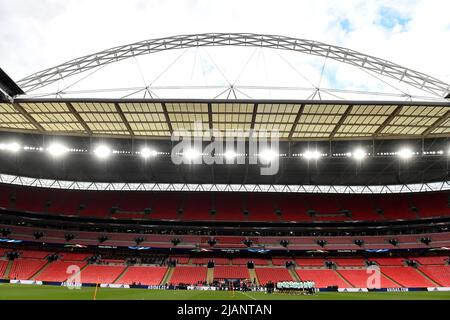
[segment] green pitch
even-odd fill
[[[170,291],[158,290],[97,288],[96,300],[450,300],[450,292],[387,292],[355,293],[338,293],[324,292],[314,296],[309,296],[278,294],[268,294],[257,292],[250,292],[204,291]],[[64,287],[2,284],[0,287],[0,300],[94,300],[95,288],[91,287],[87,287],[71,290]]]

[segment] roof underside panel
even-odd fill
[[[59,134],[125,137],[169,138],[173,131],[183,134],[209,136],[209,129],[213,130],[215,136],[236,135],[236,131],[241,131],[240,135],[248,136],[250,130],[265,131],[276,131],[282,139],[302,140],[361,139],[368,138],[437,137],[450,135],[450,103],[403,103],[306,101],[291,102],[227,101],[158,101],[150,100],[136,101],[132,100],[102,101],[69,101],[61,100],[47,101],[25,99],[12,103],[0,103],[0,130],[7,131],[45,132]]]

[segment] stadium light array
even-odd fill
[[[194,149],[187,149],[183,154],[184,157],[189,160],[193,160],[197,158],[201,155],[201,153]]]
[[[54,157],[58,157],[62,156],[68,152],[69,150],[65,145],[58,143],[52,143],[47,149],[48,153],[52,156]]]
[[[322,155],[319,151],[315,150],[307,150],[307,151],[303,153],[303,157],[308,160],[318,160]]]
[[[21,145],[19,143],[15,142],[10,142],[12,143],[1,143],[0,146],[0,150],[3,150],[8,151],[14,153],[18,152],[21,148]]]
[[[364,159],[367,155],[367,153],[362,149],[360,148],[358,148],[354,150],[352,154],[353,158],[354,158],[359,161]]]
[[[111,150],[108,146],[104,145],[98,145],[94,150],[94,154],[100,159],[104,159],[108,158],[111,154]]]
[[[228,160],[232,160],[237,157],[236,151],[235,153],[233,150],[228,150],[224,153],[224,157]]]
[[[403,159],[409,159],[413,157],[414,153],[410,148],[405,148],[407,147],[400,149],[397,153],[398,156]]]
[[[260,152],[259,157],[265,162],[270,162],[272,161],[280,155],[276,153],[276,152],[271,149],[267,149]]]
[[[143,148],[140,152],[141,157],[144,157],[142,158],[147,159],[151,157],[155,157],[157,154],[157,152],[158,151],[147,148]]]

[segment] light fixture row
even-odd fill
[[[0,143],[0,151],[5,151],[17,154],[20,150],[41,152],[46,150],[52,157],[57,158],[61,157],[70,152],[83,153],[88,153],[88,149],[76,149],[70,148],[61,143],[51,143],[47,148],[39,147],[22,146],[18,142]],[[91,151],[98,159],[108,159],[112,154],[129,155],[133,155],[132,151],[114,150],[105,144],[99,144]],[[375,154],[378,156],[397,156],[402,159],[409,159],[420,154],[407,147],[403,147],[396,152],[380,152]],[[336,153],[330,154],[334,157],[342,157],[353,158],[356,160],[361,161],[372,154],[361,148],[355,148],[352,152],[342,153]],[[309,161],[312,160],[318,160],[323,157],[327,157],[329,155],[318,150],[307,150],[302,153],[292,155],[295,157],[299,157]],[[153,158],[159,155],[171,155],[167,152],[162,152],[146,147],[145,147],[134,153],[140,156],[145,159]],[[286,154],[281,154],[271,149],[266,149],[255,155],[266,161],[271,161],[277,158],[286,156]],[[194,149],[188,149],[180,154],[188,159],[192,160],[207,155]],[[232,150],[228,150],[222,154],[216,154],[216,156],[222,156],[229,160],[239,157],[248,156],[248,154],[239,154]],[[442,155],[445,153],[442,149],[437,151],[426,151],[422,153],[424,155]],[[447,153],[450,155],[450,149]]]

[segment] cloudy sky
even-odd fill
[[[180,34],[214,32],[247,32],[283,35],[314,40],[346,47],[395,62],[407,67],[429,74],[450,84],[450,0],[303,0],[254,0],[183,0],[39,0],[0,0],[0,66],[16,81],[32,73],[77,57],[112,47],[147,39]],[[339,81],[347,82],[348,73],[330,66],[324,77],[328,85],[335,85]],[[194,52],[189,59],[203,59],[208,52]],[[257,58],[262,52],[248,52],[254,55],[256,69],[258,64]],[[158,76],[157,71],[148,78]],[[307,67],[299,63],[298,68]],[[174,81],[169,76],[166,81]],[[185,64],[191,64],[186,59]]]

